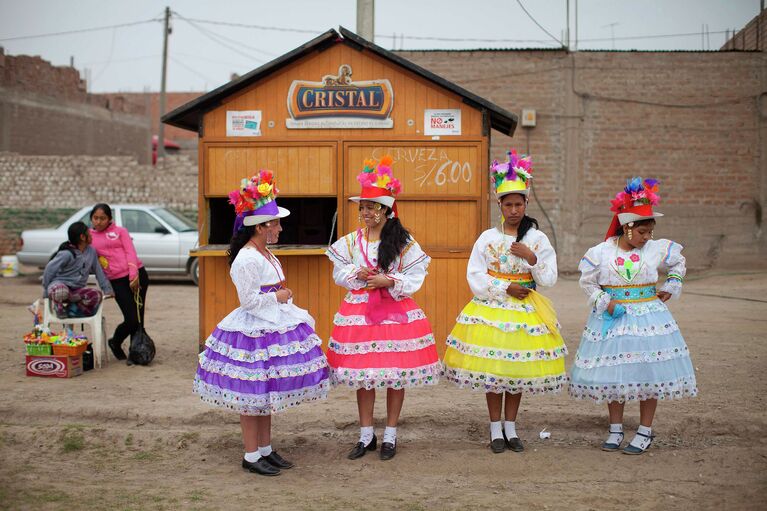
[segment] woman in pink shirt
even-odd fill
[[[146,294],[149,283],[147,272],[138,258],[129,233],[126,229],[113,223],[112,212],[109,205],[101,203],[94,206],[90,215],[92,227],[90,231],[92,236],[92,245],[98,254],[100,263],[114,290],[114,295],[124,317],[123,322],[117,326],[113,335],[107,342],[117,360],[123,360],[127,358],[122,346],[123,341],[137,331],[144,322],[144,313]]]

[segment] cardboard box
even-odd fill
[[[26,376],[33,376],[63,378],[71,378],[79,375],[83,373],[82,355],[74,357],[72,356],[42,356],[26,355]]]

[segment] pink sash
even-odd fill
[[[365,312],[365,316],[367,324],[379,324],[386,320],[391,322],[403,324],[408,322],[408,316],[401,302],[394,299],[387,288],[379,288],[375,289],[366,290],[368,294],[368,300]],[[381,270],[376,266],[372,265],[369,260],[361,241],[363,236],[361,229],[358,229],[357,234],[358,247],[369,270],[374,274],[378,274]]]

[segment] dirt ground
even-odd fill
[[[444,382],[434,388],[408,391],[399,430],[398,454],[392,461],[382,462],[373,454],[351,462],[344,457],[358,436],[354,393],[336,388],[327,401],[302,405],[273,418],[273,446],[298,465],[276,478],[263,478],[240,469],[242,453],[237,415],[205,405],[190,392],[196,363],[198,318],[197,288],[183,281],[153,281],[148,296],[147,328],[157,343],[157,358],[150,367],[129,367],[112,359],[107,367],[69,380],[25,377],[22,335],[31,328],[32,316],[24,309],[40,293],[36,275],[0,280],[0,438],[0,509],[107,509],[111,510],[240,509],[265,505],[270,509],[571,509],[767,509],[767,456],[764,371],[767,358],[767,271],[691,275],[681,300],[671,307],[690,348],[700,391],[698,399],[660,403],[654,426],[656,441],[647,454],[637,457],[599,451],[607,429],[606,407],[571,400],[565,395],[524,397],[517,426],[527,451],[494,455],[488,449],[488,424],[483,394],[456,389]],[[571,276],[546,292],[557,307],[572,361],[587,312],[584,297]],[[638,420],[638,405],[627,405],[626,431],[634,431]],[[109,327],[113,329],[120,315],[113,300],[104,307]],[[385,401],[379,392],[377,432],[382,435]],[[546,427],[552,438],[542,441],[537,434]]]

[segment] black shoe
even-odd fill
[[[501,453],[505,451],[506,447],[506,443],[503,438],[499,438],[491,440],[490,447],[492,452],[498,454],[496,453]]]
[[[280,470],[267,461],[266,457],[261,457],[255,462],[249,462],[243,458],[242,463],[242,467],[250,471],[251,472],[266,476],[276,476],[280,474]]]
[[[108,344],[113,354],[117,360],[126,360],[127,356],[122,348],[122,343],[118,343],[112,338],[108,339]]]
[[[396,454],[396,444],[388,442],[383,442],[381,447],[380,454],[380,459],[385,461],[393,458]]]
[[[276,451],[272,451],[268,456],[261,457],[264,459],[270,464],[276,468],[281,469],[288,469],[293,468],[294,464],[280,456]]]
[[[507,448],[512,451],[517,452],[521,452],[525,449],[521,441],[518,437],[512,437],[511,439],[507,439],[504,431],[504,440]]]
[[[365,455],[367,451],[374,451],[377,446],[377,438],[374,434],[371,441],[366,447],[362,442],[358,442],[346,457],[351,460],[360,458]]]

